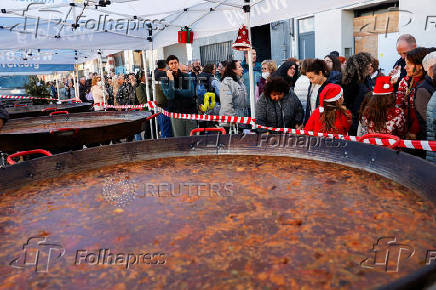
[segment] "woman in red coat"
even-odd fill
[[[344,101],[342,88],[338,85],[329,83],[324,89],[320,95],[320,102],[321,106],[314,111],[310,117],[304,129],[303,130],[324,133],[346,135],[352,124],[352,117],[351,113],[343,104]]]

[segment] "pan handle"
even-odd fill
[[[386,147],[393,149],[397,148],[400,142],[400,138],[398,136],[387,134],[366,134],[362,136],[361,136],[358,141],[363,143],[364,140],[372,138],[383,139],[390,139],[395,140],[395,143],[392,145],[387,145]]]
[[[197,133],[202,132],[221,132],[222,135],[226,134],[226,130],[223,128],[195,128],[197,129],[192,130],[190,134],[190,136],[192,136]]]
[[[70,113],[67,111],[56,111],[49,114],[50,117],[54,116],[52,115],[64,114],[68,115]]]
[[[70,102],[75,103],[82,103],[82,101],[80,100],[73,100]]]
[[[42,110],[43,112],[50,111],[54,111],[58,109],[55,107],[48,107],[50,108],[46,108]]]
[[[14,104],[14,107],[25,107],[28,105],[24,104]]]
[[[156,117],[161,114],[161,112],[157,112],[159,113],[154,114],[149,117],[146,118],[147,121],[152,119]]]
[[[52,134],[52,135],[56,133],[67,132],[72,132],[73,134],[74,135],[78,133],[79,129],[77,128],[56,128],[58,129],[50,130],[50,134]]]
[[[8,156],[7,159],[7,161],[9,165],[13,165],[17,163],[11,159],[17,157],[29,155],[34,154],[42,154],[48,156],[52,156],[51,152],[41,149],[34,149],[36,150],[24,151],[18,152]]]

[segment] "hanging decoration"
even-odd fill
[[[251,44],[249,38],[248,30],[245,25],[243,26],[238,31],[238,36],[236,40],[232,45],[232,48],[239,51],[243,51],[248,50],[251,46]]]
[[[192,43],[194,34],[192,30],[192,29],[187,26],[183,27],[182,27],[180,31],[178,31],[178,43]]]

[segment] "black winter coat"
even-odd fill
[[[263,126],[278,128],[294,128],[298,125],[302,125],[304,117],[304,113],[303,108],[300,101],[293,91],[290,89],[290,93],[285,95],[281,101],[275,101],[271,100],[269,96],[261,95],[256,105],[256,123]],[[258,132],[262,132],[265,130],[261,130]]]
[[[356,136],[359,123],[359,115],[360,107],[366,95],[373,90],[371,78],[368,76],[363,83],[358,83],[357,81],[353,81],[347,85],[343,85],[344,97],[344,104],[351,112],[353,116],[353,123],[350,129],[349,134],[353,136]]]

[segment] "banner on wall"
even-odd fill
[[[34,75],[51,74],[52,72],[67,71],[74,71],[74,64],[0,64],[0,75]]]

